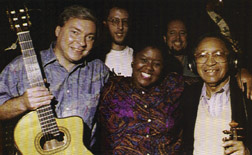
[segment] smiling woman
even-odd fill
[[[112,154],[172,154],[180,151],[181,139],[181,129],[180,125],[181,113],[180,105],[178,100],[184,88],[183,77],[173,73],[165,74],[163,70],[167,67],[166,60],[170,59],[163,51],[163,47],[160,43],[156,44],[151,42],[149,43],[141,44],[139,48],[136,48],[132,65],[133,69],[132,77],[112,77],[104,88],[101,96],[100,105],[98,109],[98,119],[101,137],[101,148],[99,153]]]
[[[145,47],[136,54],[135,55],[132,63],[133,73],[132,78],[133,76],[133,82],[136,86],[136,87],[144,89],[148,88],[152,86],[160,80],[163,67],[164,67],[164,63],[162,55],[161,49],[152,45],[148,45]]]

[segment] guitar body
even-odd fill
[[[14,131],[14,135],[15,143],[20,152],[25,155],[29,155],[29,154],[33,155],[40,154],[45,155],[54,154],[58,154],[63,155],[61,154],[69,155],[73,154],[91,155],[92,153],[84,146],[82,141],[83,133],[83,123],[81,117],[70,117],[62,119],[56,119],[57,124],[60,132],[64,135],[62,141],[56,141],[57,144],[55,148],[49,149],[43,149],[43,146],[41,146],[41,142],[43,144],[44,138],[39,121],[38,116],[36,111],[32,111],[20,119],[16,126]],[[54,142],[51,144],[54,145]]]

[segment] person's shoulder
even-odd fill
[[[103,88],[102,93],[103,91],[102,95],[103,93],[108,94],[109,92],[111,93],[115,93],[113,92],[118,91],[127,85],[129,85],[129,79],[128,77],[118,76],[110,76],[108,80],[108,81]]]
[[[19,69],[23,68],[24,64],[23,62],[23,58],[22,55],[20,55],[16,57],[5,67],[5,69],[8,68],[11,70],[21,70]]]
[[[127,46],[126,48],[128,48],[130,53],[134,53],[132,52],[134,51],[132,47]]]
[[[48,49],[44,49],[39,52],[41,56],[46,56],[53,53],[53,51],[52,53],[49,47]]]
[[[90,61],[89,60],[88,64],[97,65],[102,65],[100,66],[105,65],[100,59],[95,59]]]
[[[108,80],[108,83],[115,85],[119,85],[118,86],[123,84],[124,83],[128,83],[130,77],[118,76],[110,76]]]
[[[197,80],[199,81],[195,81],[191,83],[189,83],[186,81],[184,86],[185,88],[185,94],[190,93],[188,94],[197,93],[199,90],[200,92],[203,86],[203,81],[200,79]]]
[[[173,72],[172,72],[168,74],[167,74],[164,79],[162,83],[162,87],[163,86],[167,89],[179,92],[182,92],[184,88],[184,83],[183,76],[177,73]]]
[[[118,88],[123,86],[124,88],[126,85],[129,86],[131,81],[130,82],[131,77],[117,76],[110,76],[106,85],[113,85],[113,87],[117,87]]]
[[[88,66],[93,68],[105,70],[105,71],[109,71],[109,68],[105,65],[104,61],[103,63],[100,59],[95,59],[93,60],[88,62],[87,65]]]
[[[171,83],[171,81],[178,82],[184,82],[184,78],[183,75],[179,74],[175,72],[171,72],[165,76],[165,79],[169,80]]]

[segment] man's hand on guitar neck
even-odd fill
[[[22,95],[23,103],[22,101],[25,110],[34,110],[44,105],[46,105],[50,104],[52,99],[53,99],[53,95],[51,95],[51,94],[47,88],[43,87],[34,87],[26,90],[26,92]]]
[[[18,97],[13,98],[5,102],[4,104],[0,106],[0,120],[4,120],[13,118],[27,111],[34,110],[44,105],[47,105],[51,103],[51,101],[54,97],[49,91],[47,88],[43,87],[34,87],[26,90],[24,94]]]

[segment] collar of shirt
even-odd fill
[[[127,55],[132,55],[132,52],[129,51],[131,51],[129,46],[126,46],[124,49],[119,51],[120,50],[117,50],[111,49],[110,53],[122,55],[124,54]]]
[[[221,93],[225,94],[225,96],[229,96],[230,94],[230,86],[229,88],[230,84],[229,86],[230,77],[229,76],[228,82],[218,91],[213,94],[211,98],[215,96],[216,94],[220,94]],[[207,98],[206,91],[206,85],[204,82],[201,93],[201,99],[203,97],[207,99],[211,99],[208,97]]]
[[[230,83],[229,85],[230,77],[228,81],[217,93],[212,94],[211,98],[207,97],[206,92],[206,84],[204,83],[201,94],[200,103],[207,107],[207,108],[209,112],[212,116],[219,116],[224,107],[230,104]]]
[[[57,42],[52,42],[50,45],[49,49],[47,50],[41,51],[41,57],[43,60],[43,67],[45,67],[50,64],[55,62],[56,61],[58,62],[54,52],[53,49],[56,43]],[[73,70],[77,67],[80,66],[85,66],[87,62],[85,60],[84,62],[77,65],[76,66]]]

